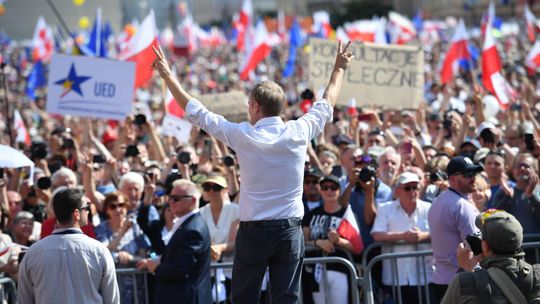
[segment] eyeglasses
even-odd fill
[[[310,184],[314,185],[318,184],[318,180],[314,179],[305,179],[304,182],[304,184],[308,185]]]
[[[470,171],[472,172],[466,172],[459,174],[461,175],[465,178],[472,178],[476,176],[478,172],[474,171]]]
[[[222,186],[215,184],[207,183],[202,185],[203,191],[207,192],[212,190],[213,191],[218,192],[225,188],[222,187]]]
[[[191,198],[194,196],[188,195],[171,195],[170,194],[169,199],[175,202],[180,202],[182,199],[187,198]]]
[[[88,203],[87,205],[79,208],[76,208],[80,211],[85,210],[89,212],[90,210],[90,206]]]
[[[332,190],[330,191],[335,191],[339,189],[339,186],[334,184],[330,185],[325,185],[321,186],[321,190],[323,191]]]
[[[115,210],[119,207],[122,208],[126,208],[127,206],[127,204],[125,203],[112,203],[108,205],[111,210]]]
[[[419,187],[417,186],[406,186],[402,188],[404,189],[403,190],[407,192],[419,190]]]

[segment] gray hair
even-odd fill
[[[128,172],[120,178],[118,189],[122,189],[126,183],[133,183],[139,185],[141,190],[143,189],[144,185],[144,178],[139,174],[135,172]]]
[[[17,224],[19,222],[23,220],[34,220],[34,218],[33,214],[27,211],[21,211],[17,213],[17,214],[13,220],[13,224]]]
[[[173,189],[178,187],[184,189],[186,193],[186,195],[189,195],[195,197],[197,202],[198,207],[198,203],[201,196],[198,186],[194,183],[185,179],[177,179],[179,180],[175,180],[172,184]]]
[[[394,156],[396,156],[399,164],[401,164],[401,156],[393,147],[390,146],[386,147],[385,146],[384,152],[378,157],[377,162],[379,165],[383,159],[383,157]]]
[[[52,187],[55,188],[57,187],[57,183],[61,177],[67,177],[73,179],[77,185],[77,177],[75,173],[70,169],[66,167],[62,167],[52,174],[51,179]]]

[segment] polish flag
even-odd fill
[[[277,41],[276,37],[272,37],[268,32],[263,22],[259,21],[257,24],[253,37],[253,43],[249,43],[249,39],[246,44],[246,55],[244,63],[241,68],[240,79],[247,80],[249,77],[250,72],[254,71],[258,64],[263,60],[270,54],[272,46],[276,45]]]
[[[344,214],[340,224],[337,230],[338,234],[342,237],[348,240],[351,244],[353,248],[353,252],[356,254],[360,254],[364,248],[364,245],[360,234],[360,230],[358,226],[357,222],[349,204]]]
[[[327,38],[331,35],[332,29],[330,22],[330,15],[325,11],[318,11],[313,13],[313,23],[312,30],[315,35],[321,38]]]
[[[530,69],[530,74],[532,74],[540,68],[540,41],[536,41],[536,42],[531,50],[528,55],[526,59],[525,63],[528,69]]]
[[[491,29],[492,24],[495,19],[495,7],[494,3],[490,1],[487,12],[485,13],[484,14],[481,21],[481,32],[484,36],[485,35],[486,29],[488,24],[491,24],[490,29]]]
[[[530,42],[534,42],[536,39],[536,32],[537,28],[536,23],[536,18],[529,8],[528,4],[525,4],[524,8],[524,12],[527,30],[527,36]]]
[[[151,65],[155,57],[152,46],[158,47],[158,34],[155,21],[154,13],[152,10],[149,15],[142,22],[134,36],[127,43],[126,49],[123,53],[119,54],[118,59],[124,61],[131,61],[136,63],[136,68],[135,87],[140,87],[146,84],[151,78],[153,73]]]
[[[16,141],[17,143],[21,142],[26,144],[28,146],[32,145],[31,144],[31,139],[28,131],[20,114],[18,110],[14,110],[14,129],[16,130],[17,134]]]
[[[446,55],[441,71],[441,82],[444,84],[450,82],[457,75],[459,62],[461,60],[470,60],[471,58],[470,54],[468,50],[468,43],[469,37],[463,20],[461,19],[459,22],[453,35],[451,43]]]
[[[253,6],[251,0],[244,0],[242,5],[238,19],[234,24],[238,33],[237,38],[237,49],[242,52],[246,46],[246,32],[249,27],[253,24]]]
[[[356,106],[356,100],[355,98],[351,98],[348,102],[348,106],[347,111],[348,115],[351,116],[351,117],[356,115],[357,114],[358,114]]]
[[[44,18],[40,16],[37,22],[33,37],[32,44],[32,58],[34,62],[41,60],[44,61],[48,61],[52,55],[54,48],[54,38],[51,30],[47,25]]]
[[[507,109],[512,99],[515,95],[515,93],[502,74],[502,64],[496,48],[495,41],[492,34],[492,29],[491,20],[487,23],[482,54],[482,81],[485,88],[492,94],[496,96],[502,109]]]
[[[169,90],[167,90],[166,98],[165,100],[167,113],[179,118],[183,118],[184,116],[184,111],[178,104]]]
[[[345,23],[344,26],[345,31],[351,41],[375,42],[376,34],[379,27],[379,22],[375,20],[358,20],[351,23]],[[346,41],[345,39],[341,41]]]
[[[389,17],[389,21],[392,26],[393,30],[393,39],[394,43],[401,45],[406,43],[410,41],[415,38],[417,34],[416,29],[412,21],[404,16],[399,14],[395,12],[389,12],[388,17]]]

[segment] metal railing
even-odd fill
[[[6,302],[7,303],[14,304],[12,303],[17,303],[17,290],[15,282],[9,277],[1,277],[0,280],[0,303]]]
[[[134,268],[116,268],[117,279],[120,285],[119,276],[131,276],[132,282],[133,282],[132,287],[134,304],[139,304],[138,290],[139,288],[137,278],[137,276],[142,276],[143,280],[144,303],[146,304],[149,303],[148,285],[147,278],[148,271],[139,270]]]

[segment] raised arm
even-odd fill
[[[172,73],[162,50],[158,45],[157,49],[153,46],[153,50],[156,55],[156,58],[152,64],[152,68],[158,72],[160,76],[165,82],[168,88],[178,104],[184,111],[187,104],[190,99],[194,98],[184,90],[176,78]]]
[[[342,44],[339,40],[338,46],[335,64],[333,70],[331,74],[329,83],[322,97],[329,102],[333,108],[336,104],[340,94],[344,74],[350,62],[354,56],[351,51],[347,50],[350,44],[350,40],[344,48],[342,48]]]

